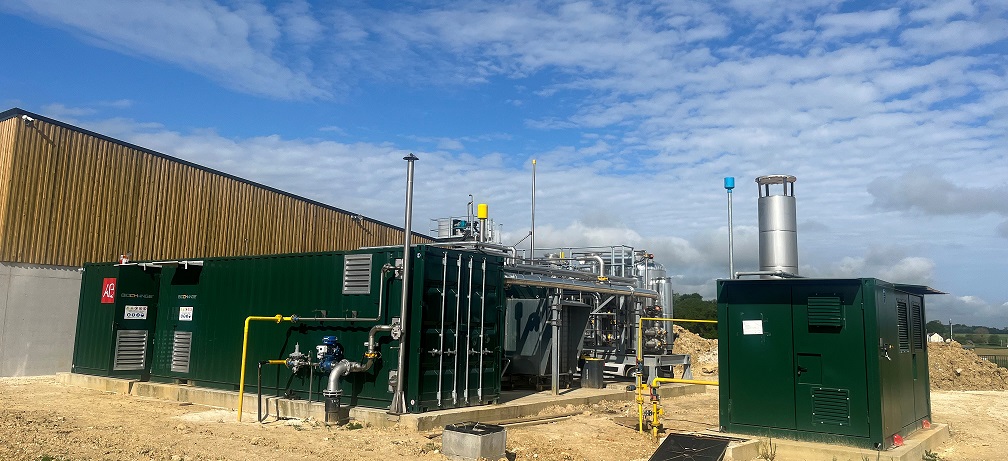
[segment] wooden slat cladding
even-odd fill
[[[37,264],[78,266],[86,262],[113,261],[123,252],[130,252],[136,260],[151,260],[302,252],[352,250],[363,246],[400,245],[403,230],[334,209],[59,124],[38,119],[29,127],[18,116],[0,123],[0,260]],[[416,236],[415,243],[430,242],[428,238]]]
[[[4,121],[0,121],[0,242],[4,241],[6,237],[6,226],[2,226],[2,221],[7,215],[9,200],[6,199],[9,195],[11,188],[11,176],[13,168],[12,164],[14,156],[14,149],[16,142],[17,127],[24,122],[16,118],[12,118]]]

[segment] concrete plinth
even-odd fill
[[[442,436],[442,450],[443,454],[455,460],[476,461],[483,459],[495,460],[505,456],[506,436],[506,430],[503,426],[475,423],[462,423],[445,426]]]
[[[748,461],[758,457],[761,445],[768,446],[771,442],[776,450],[776,461],[834,460],[843,461],[860,461],[864,459],[874,460],[880,458],[889,461],[920,461],[926,451],[936,451],[950,436],[947,424],[932,424],[931,429],[921,429],[909,435],[904,441],[903,446],[879,452],[874,450],[848,446],[780,439],[751,439],[752,436],[709,432],[712,435],[736,437],[746,440],[741,442],[734,442],[729,445],[724,458],[727,461]]]
[[[589,405],[603,401],[622,400],[634,401],[635,393],[626,389],[626,385],[609,384],[605,389],[571,389],[563,391],[560,395],[553,395],[551,391],[532,392],[526,391],[503,391],[499,403],[469,407],[434,410],[423,413],[389,415],[387,409],[344,407],[340,410],[348,411],[351,420],[377,427],[397,427],[424,432],[440,429],[447,425],[472,421],[491,422],[517,419],[535,415],[547,408],[558,405]],[[186,385],[132,381],[70,373],[60,373],[57,378],[64,384],[146,397],[177,401],[228,409],[235,409],[238,405],[238,392],[203,388]],[[263,414],[288,418],[325,420],[325,409],[323,403],[263,396]],[[665,398],[706,392],[704,386],[696,385],[675,384],[662,386],[659,390],[660,395]],[[245,392],[243,405],[244,421],[255,422],[257,409],[256,393]]]

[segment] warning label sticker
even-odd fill
[[[148,306],[138,306],[126,305],[124,312],[124,320],[134,320],[147,319]]]
[[[192,306],[184,307],[179,307],[179,316],[178,321],[193,321],[193,312],[194,308]]]
[[[763,335],[763,324],[762,320],[742,320],[743,335]]]

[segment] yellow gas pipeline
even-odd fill
[[[642,393],[642,388],[645,384],[641,378],[641,369],[643,362],[643,321],[657,321],[701,323],[717,323],[717,320],[680,319],[673,318],[651,317],[643,317],[638,320],[636,357],[638,369],[635,374],[636,376],[636,401],[638,405],[639,420],[638,425],[639,432],[644,432],[644,399]],[[712,385],[718,385],[718,382],[669,378],[661,378],[655,377],[652,382],[654,387],[658,387],[660,382],[673,383],[699,384]],[[657,430],[656,428],[659,415],[656,399],[652,399],[653,407],[653,413],[652,432],[656,434]]]
[[[284,321],[292,321],[292,317],[285,317],[280,314],[273,316],[251,316],[247,317],[244,323],[243,344],[242,348],[241,367],[239,387],[238,406],[237,411],[238,422],[241,422],[244,394],[245,375],[247,351],[247,344],[250,321],[273,321],[278,324]]]

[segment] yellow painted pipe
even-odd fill
[[[280,314],[273,316],[251,316],[247,317],[244,323],[243,341],[241,363],[238,407],[237,411],[238,422],[241,422],[242,416],[246,364],[247,352],[247,344],[250,321],[274,321],[278,324],[284,321],[292,321],[291,317],[285,317]]]
[[[639,365],[643,360],[642,342],[644,321],[671,321],[701,323],[717,323],[717,320],[679,319],[675,318],[653,317],[643,317],[638,320],[636,358]],[[642,381],[640,375],[640,370],[638,369],[636,383],[636,399],[638,404],[639,422],[638,431],[643,433],[643,425],[644,419],[643,410]],[[656,378],[654,379],[652,387],[657,387],[659,382],[672,382],[694,384],[703,384],[718,385],[718,382],[708,381],[688,380],[668,378]],[[655,413],[657,416],[657,409]]]
[[[661,383],[677,383],[692,384],[711,385],[718,386],[720,382],[716,381],[708,381],[688,379],[670,378],[665,378],[657,377],[652,380],[651,387],[659,387]]]

